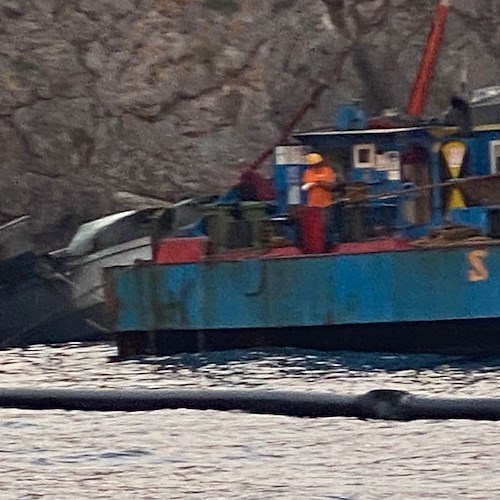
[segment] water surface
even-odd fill
[[[119,412],[107,413],[0,409],[2,437],[0,448],[0,498],[32,499],[39,498],[168,498],[319,499],[500,498],[500,424],[490,422],[444,421],[388,422],[338,418],[310,419],[209,411],[171,410],[130,413]],[[158,389],[208,389],[215,388],[314,391],[359,394],[377,388],[406,390],[419,395],[500,397],[499,378],[500,360],[451,357],[316,352],[291,349],[194,354],[112,363],[107,360],[116,353],[114,346],[70,344],[56,347],[38,346],[1,352],[1,386],[6,387]]]

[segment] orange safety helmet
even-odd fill
[[[308,153],[306,157],[309,165],[316,165],[322,163],[324,161],[321,155],[317,153]]]

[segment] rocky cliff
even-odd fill
[[[0,220],[31,213],[34,233],[41,248],[63,246],[78,223],[120,209],[133,208],[157,198],[172,201],[194,193],[219,191],[234,182],[242,165],[255,159],[276,137],[321,79],[330,83],[317,106],[304,117],[300,128],[332,124],[336,104],[361,96],[370,108],[404,106],[416,71],[437,0],[2,0],[0,7]],[[455,0],[428,107],[430,111],[446,106],[448,95],[457,87],[462,56],[468,55],[471,86],[485,86],[500,83],[500,2],[493,0]]]

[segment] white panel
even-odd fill
[[[300,205],[301,203],[301,193],[300,186],[290,186],[288,192],[288,204],[291,205]]]
[[[305,164],[306,164],[306,155],[304,146],[279,146],[275,148],[275,164],[278,165]]]
[[[500,140],[490,141],[490,163],[491,173],[495,174],[496,173],[500,173]]]

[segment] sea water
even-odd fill
[[[411,422],[369,421],[344,418],[307,419],[236,412],[177,410],[129,413],[117,412],[32,411],[0,408],[0,499],[17,499],[125,499],[345,499],[500,498],[500,423],[464,421],[417,421]],[[500,397],[500,360],[434,356],[316,352],[291,349],[192,354],[114,363],[108,361],[117,352],[113,346],[71,344],[57,347],[37,346],[0,352],[1,387],[156,389],[244,389],[313,391],[358,394],[379,388],[405,390],[417,395],[461,397]]]

